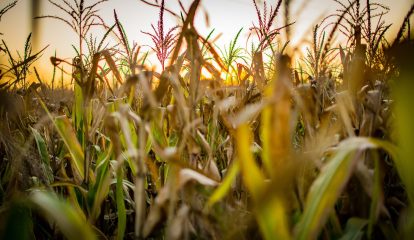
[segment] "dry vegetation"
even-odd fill
[[[38,21],[58,20],[78,34],[77,54],[71,62],[55,56],[50,58],[54,68],[53,79],[42,79],[32,65],[44,51],[32,52],[30,35],[23,50],[17,57],[3,40],[0,50],[7,58],[0,66],[0,238],[5,239],[271,239],[408,239],[414,235],[414,147],[414,114],[412,108],[414,81],[414,43],[410,34],[410,18],[414,8],[409,9],[397,35],[389,39],[384,37],[390,26],[382,20],[389,7],[369,1],[337,1],[338,10],[321,21],[314,29],[311,44],[303,58],[291,59],[295,48],[282,40],[289,37],[295,16],[289,16],[290,1],[252,2],[252,11],[257,11],[257,18],[249,31],[249,49],[240,48],[238,43],[241,30],[227,48],[219,50],[213,43],[214,33],[205,38],[199,35],[193,21],[201,0],[194,0],[188,7],[180,3],[180,13],[164,8],[164,1],[141,1],[160,9],[159,19],[152,32],[146,34],[154,43],[150,48],[156,55],[162,67],[161,73],[146,69],[147,54],[139,44],[131,44],[114,10],[114,25],[106,24],[98,13],[107,1],[61,0],[48,0],[60,12],[56,15],[37,16]],[[180,25],[168,30],[164,28],[164,14],[172,14],[182,19]],[[17,1],[7,4],[1,1],[0,21],[7,21],[7,11],[16,5]],[[59,73],[71,75],[71,89],[64,89]],[[89,31],[95,27],[107,30],[104,36],[92,36]],[[340,35],[347,39],[340,44],[333,40]],[[109,44],[108,38],[116,39],[115,47]],[[70,67],[72,72],[64,72],[63,66]],[[212,77],[203,76],[202,71],[208,71]],[[29,76],[36,77],[36,82],[28,81]]]

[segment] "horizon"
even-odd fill
[[[205,37],[214,29],[214,36],[220,36],[215,43],[216,47],[221,49],[227,46],[241,28],[243,29],[237,45],[243,47],[247,44],[248,29],[253,23],[257,23],[255,8],[251,0],[229,0],[225,1],[215,0],[201,1],[203,11],[198,11],[196,17],[196,25],[200,34]],[[151,32],[151,24],[157,25],[159,9],[145,4],[139,0],[110,0],[100,5],[98,13],[110,27],[114,22],[113,11],[116,10],[119,18],[124,27],[130,42],[136,42],[146,51],[150,50],[148,46],[153,45],[149,37],[141,32]],[[53,67],[49,59],[56,52],[58,58],[67,59],[73,58],[76,54],[70,44],[76,45],[76,34],[65,23],[52,19],[37,19],[40,31],[33,33],[33,38],[38,40],[37,49],[48,46],[41,58],[36,65],[43,80],[51,77],[50,73]],[[292,1],[290,13],[290,22],[296,22],[290,29],[291,35],[290,49],[298,48],[299,54],[303,54],[309,40],[302,37],[311,35],[312,28],[328,15],[333,13],[339,5],[333,0],[311,0]],[[7,12],[0,23],[0,28],[3,35],[1,37],[12,51],[22,51],[26,39],[31,31],[30,4],[29,0],[19,0],[16,7]],[[398,30],[411,2],[404,0],[388,1],[382,0],[377,2],[388,6],[390,10],[383,20],[393,25],[386,35],[394,34]],[[40,4],[40,16],[47,15],[58,15],[63,13],[46,0],[37,0]],[[167,12],[164,17],[166,29],[178,24],[177,19]],[[150,51],[148,67],[159,71],[160,66],[154,54]],[[180,9],[176,1],[166,1],[166,7],[178,13]],[[276,26],[283,26],[283,5],[276,21]],[[105,33],[100,29],[95,29],[91,32],[99,38]],[[182,1],[187,9],[191,1],[186,0]],[[258,1],[260,10],[263,6],[263,1]],[[4,55],[0,55],[0,61],[4,60]],[[274,2],[266,1],[273,6]],[[283,38],[287,36],[282,33]],[[13,2],[9,0],[7,3]]]

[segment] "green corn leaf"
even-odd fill
[[[50,160],[49,155],[47,151],[47,147],[45,141],[37,130],[31,127],[30,128],[34,136],[39,153],[43,162],[48,165],[50,164]]]
[[[35,235],[33,230],[35,225],[33,221],[32,215],[32,211],[28,208],[26,199],[22,200],[24,201],[19,200],[10,203],[5,212],[2,206],[2,217],[1,222],[3,223],[2,228],[0,231],[0,239],[36,239]]]
[[[347,222],[345,229],[344,234],[340,239],[341,240],[357,240],[362,239],[363,235],[364,235],[363,228],[367,226],[369,220],[357,218],[350,218]]]
[[[338,147],[338,151],[333,156],[324,167],[319,175],[312,185],[308,194],[303,215],[297,227],[296,235],[297,239],[315,239],[324,225],[335,204],[343,189],[346,185],[353,172],[356,163],[359,159],[358,154],[367,149],[383,148],[392,155],[396,153],[391,144],[378,140],[367,138],[358,138],[354,137],[343,141]]]
[[[109,191],[109,187],[111,183],[109,167],[110,160],[109,162],[110,153],[112,152],[112,148],[110,147],[107,152],[104,152],[98,156],[100,164],[96,168],[96,174],[97,178],[95,183],[92,188],[88,192],[88,198],[91,202],[92,207],[91,208],[91,213],[89,217],[92,223],[98,218],[101,211],[101,206],[103,202],[108,195]]]
[[[374,174],[374,185],[372,191],[372,198],[370,210],[370,214],[367,234],[369,239],[371,239],[371,237],[373,230],[374,225],[376,222],[379,216],[381,203],[382,199],[382,187],[380,173],[380,168],[379,157],[377,152],[374,152],[374,159],[375,163]]]
[[[71,156],[71,160],[72,160],[71,164],[75,178],[77,182],[81,182],[84,178],[84,153],[82,149],[81,145],[76,137],[75,132],[71,125],[69,121],[66,117],[57,117],[54,121],[56,127],[65,144],[68,149]]]
[[[30,199],[35,209],[38,209],[46,217],[54,221],[67,239],[73,239],[77,240],[84,239],[97,239],[91,227],[87,222],[85,216],[80,213],[81,212],[75,210],[69,203],[65,201],[60,199],[53,194],[48,192],[40,191],[35,191],[31,193]]]
[[[39,153],[42,161],[42,168],[45,175],[47,179],[47,183],[49,184],[53,182],[54,180],[53,174],[52,170],[50,166],[50,159],[46,144],[43,138],[37,130],[31,127],[30,128],[33,134],[37,147]]]
[[[81,86],[80,86],[76,83],[75,82],[74,90],[75,102],[74,100],[73,111],[74,115],[72,116],[74,120],[74,124],[78,139],[82,145],[83,147],[84,137],[83,132],[84,122],[83,124],[84,118],[84,103],[84,99]]]
[[[414,160],[413,162],[414,150],[413,144],[414,142],[414,113],[409,109],[412,109],[413,96],[412,91],[414,86],[413,79],[414,70],[412,70],[412,66],[408,63],[411,60],[406,59],[407,63],[404,64],[403,70],[394,90],[394,94],[396,99],[396,104],[395,111],[397,130],[398,141],[400,148],[401,158],[395,162],[397,169],[402,180],[406,187],[409,199],[411,204],[414,205],[414,174],[412,173],[414,169]]]
[[[337,153],[327,164],[313,184],[308,195],[304,213],[302,218],[299,224],[298,239],[316,239],[317,236],[320,230],[326,221],[328,216],[341,192],[350,177],[357,158],[355,158],[355,152],[343,150]]]
[[[84,153],[80,144],[75,134],[75,132],[66,116],[62,116],[54,118],[47,108],[44,102],[40,100],[41,105],[47,114],[54,124],[60,136],[63,140],[71,156],[71,165],[76,182],[79,183],[83,181],[84,177]],[[94,177],[91,176],[93,181]]]
[[[118,222],[117,239],[122,240],[120,239],[124,239],[124,236],[126,228],[126,212],[124,200],[123,183],[123,171],[121,166],[117,172],[116,193],[116,201],[118,213]]]

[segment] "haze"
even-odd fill
[[[216,43],[218,47],[222,47],[228,43],[242,27],[244,31],[239,43],[244,46],[248,29],[257,18],[254,7],[251,0],[203,0],[202,5],[204,11],[199,11],[196,19],[199,32],[205,36],[214,28],[216,34],[223,33]],[[116,10],[121,22],[124,26],[130,41],[134,41],[143,46],[151,44],[149,37],[141,33],[141,31],[151,31],[150,27],[151,23],[156,24],[159,10],[143,3],[138,0],[111,0],[101,5],[100,16],[110,25],[114,24],[113,10]],[[40,48],[49,45],[40,62],[43,70],[52,68],[48,58],[56,52],[58,57],[65,58],[71,58],[76,55],[70,44],[76,44],[76,35],[67,25],[53,19],[40,19],[41,28],[37,37]],[[322,18],[335,11],[339,5],[332,0],[315,0],[311,1],[301,0],[292,1],[291,20],[296,22],[292,31],[292,45],[302,44],[303,36],[309,36],[308,32]],[[0,24],[1,32],[5,34],[1,36],[11,49],[22,50],[26,39],[31,30],[30,7],[30,0],[20,0],[17,6],[5,14]],[[390,12],[385,19],[388,23],[393,23],[390,33],[395,32],[399,27],[411,3],[409,0],[400,0],[386,1],[377,1],[390,7]],[[64,14],[45,0],[38,0],[41,4],[41,15],[62,15]],[[166,13],[165,20],[167,27],[175,26],[178,20]],[[179,13],[179,8],[175,0],[168,0],[165,6]],[[150,57],[150,61],[154,66],[158,64],[154,57]],[[192,1],[184,0],[183,2],[188,7]],[[2,6],[12,1],[2,1]],[[208,13],[209,25],[206,20],[206,13]],[[94,34],[103,34],[98,29]],[[283,22],[279,20],[278,26],[282,26]],[[268,3],[275,4],[275,0]],[[303,11],[299,10],[304,7]]]

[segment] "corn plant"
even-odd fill
[[[174,33],[178,26],[173,27],[164,33],[164,20],[165,4],[164,0],[161,1],[158,23],[156,29],[154,25],[151,25],[154,33],[144,32],[143,33],[151,37],[154,46],[150,48],[155,52],[157,57],[160,62],[163,72],[165,69],[165,64],[173,49],[174,44],[176,43],[176,39],[177,35]]]
[[[56,17],[73,27],[81,41],[72,62],[53,56],[51,60],[55,67],[70,66],[75,87],[59,93],[71,99],[56,106],[52,96],[59,90],[39,84],[30,84],[25,95],[20,95],[20,86],[0,90],[0,213],[0,238],[137,239],[390,239],[409,238],[413,232],[413,199],[411,169],[412,115],[409,110],[412,71],[410,58],[413,46],[409,23],[414,7],[410,8],[396,37],[388,45],[383,33],[389,25],[380,23],[378,33],[372,27],[378,9],[386,9],[367,0],[365,10],[359,1],[340,2],[340,10],[317,25],[310,36],[312,45],[301,60],[292,58],[286,43],[282,44],[279,34],[289,41],[291,30],[274,27],[274,21],[283,2],[277,0],[275,9],[265,2],[263,10],[259,12],[258,1],[252,1],[260,22],[251,29],[260,42],[249,57],[245,55],[248,51],[236,44],[242,40],[241,29],[226,49],[217,52],[212,32],[204,39],[195,23],[196,13],[201,9],[201,1],[195,0],[188,7],[178,0],[183,25],[165,33],[164,13],[177,14],[165,6],[165,1],[140,1],[160,9],[158,24],[149,35],[155,43],[151,48],[159,58],[162,71],[149,70],[141,46],[131,41],[119,19],[118,12],[114,11],[114,25],[108,26],[102,22],[96,8],[103,0],[86,6],[86,1],[49,2],[67,13],[75,13],[68,19]],[[101,36],[85,35],[97,22],[107,31]],[[338,34],[345,34],[345,44],[333,41]],[[289,28],[290,10],[285,9],[285,26]],[[298,81],[299,72],[308,77],[310,82]],[[364,43],[379,47],[360,51]],[[115,36],[115,44],[108,44],[108,35]],[[358,23],[361,27],[361,35],[355,34]],[[284,1],[284,8],[290,8],[292,2]],[[45,82],[35,70],[37,81]],[[227,78],[238,79],[228,85]],[[202,76],[205,69],[210,75]],[[20,69],[18,64],[11,70]]]
[[[104,0],[96,1],[89,5],[85,5],[85,0],[61,1],[57,2],[53,0],[48,0],[48,2],[57,8],[65,13],[68,18],[67,19],[63,17],[56,15],[48,15],[35,17],[39,19],[44,18],[49,18],[58,20],[64,23],[70,27],[78,36],[78,42],[79,54],[78,54],[82,59],[83,55],[83,47],[84,43],[87,39],[88,33],[93,26],[102,25],[103,21],[97,13],[98,11],[97,7],[108,0]]]
[[[41,57],[42,53],[46,48],[43,49],[36,53],[32,53],[31,39],[31,35],[30,33],[26,40],[23,53],[17,52],[17,58],[12,56],[14,55],[8,47],[5,41],[2,39],[2,44],[4,48],[4,52],[8,55],[8,65],[0,65],[0,68],[4,70],[0,75],[0,79],[5,78],[11,79],[5,83],[4,87],[5,89],[14,88],[19,85],[23,90],[27,90],[28,86],[27,79],[29,73],[29,69],[33,63]]]

